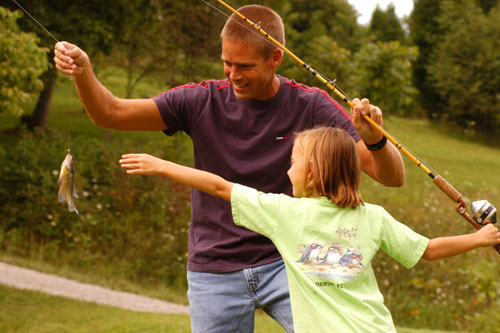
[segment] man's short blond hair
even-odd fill
[[[267,60],[277,47],[263,35],[237,15],[233,13],[227,21],[220,35],[222,40],[234,41],[238,41],[248,45],[252,45],[256,47],[258,52],[262,54],[263,58]],[[261,28],[280,43],[285,46],[285,38],[284,25],[280,16],[274,11],[267,7],[259,5],[246,5],[237,10],[254,23],[259,24]]]

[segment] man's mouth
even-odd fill
[[[244,84],[234,84],[234,86],[238,89],[242,89],[248,86],[250,84],[248,83]]]

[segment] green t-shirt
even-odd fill
[[[413,267],[420,259],[428,245],[428,239],[416,233],[390,216],[382,207],[369,204],[353,209],[336,207],[326,197],[314,198],[294,198],[281,194],[266,194],[238,184],[233,187],[231,198],[232,212],[235,223],[262,234],[272,240],[281,254],[286,266],[289,285],[295,332],[396,332],[390,313],[383,303],[383,297],[379,290],[371,264],[371,260],[380,248],[407,268]]]

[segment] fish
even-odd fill
[[[68,204],[68,208],[70,212],[75,212],[79,214],[74,201],[74,198],[79,198],[79,197],[76,191],[75,182],[75,178],[73,158],[71,154],[70,149],[68,149],[67,154],[64,160],[61,165],[58,182],[59,184],[58,200],[60,203],[66,201]]]

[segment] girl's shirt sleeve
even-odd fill
[[[276,194],[269,194],[261,192],[249,187],[238,184],[234,184],[231,194],[231,206],[233,218],[236,225],[242,226],[261,234],[271,239],[273,238],[274,232],[278,223],[278,209],[280,198],[284,195]]]
[[[416,265],[424,253],[427,247],[429,242],[428,238],[417,233],[405,225],[399,222],[383,209],[381,210],[382,226],[381,248],[388,254],[407,268],[410,268]]]

